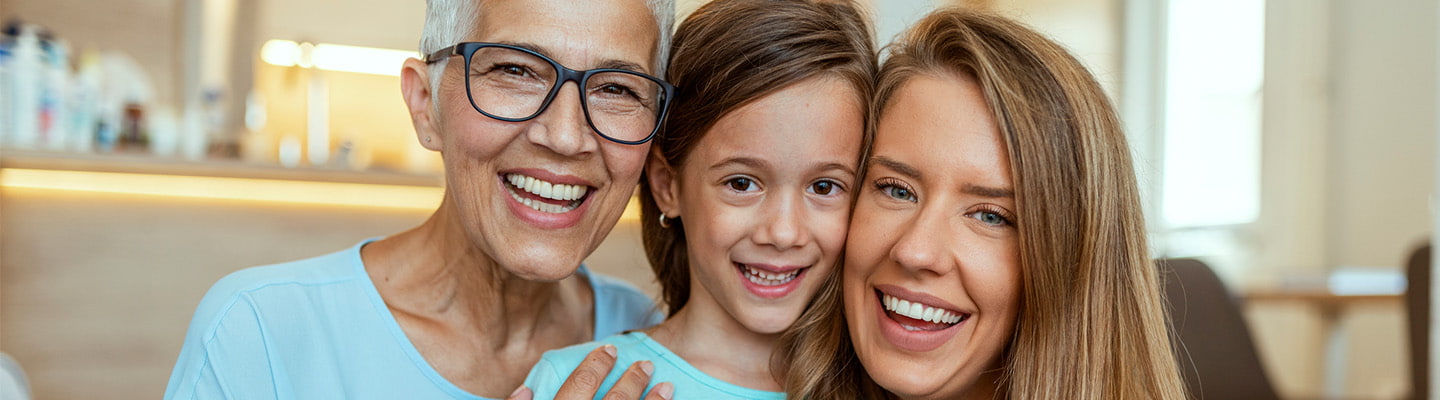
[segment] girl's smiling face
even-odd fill
[[[722,313],[749,332],[775,335],[792,325],[826,277],[832,273],[843,248],[864,126],[864,113],[851,86],[841,79],[822,76],[808,79],[761,98],[722,117],[703,137],[677,168],[670,169],[652,157],[650,178],[661,210],[669,217],[679,217],[687,241],[692,290],[686,307],[693,312]]]
[[[1015,331],[1021,287],[1015,197],[1006,148],[992,113],[973,78],[963,74],[919,75],[904,83],[881,114],[867,176],[859,188],[848,244],[843,282],[844,306],[854,350],[872,379],[882,387],[904,399],[925,398],[958,398],[965,395],[985,395],[993,381],[980,375],[1002,368],[1002,355]]]

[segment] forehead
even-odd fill
[[[923,170],[932,171],[929,175],[953,177],[997,187],[1008,186],[1010,177],[1008,153],[993,114],[974,79],[965,74],[944,74],[940,76],[921,74],[911,78],[902,85],[881,115],[875,139],[874,154],[902,161]]]
[[[774,159],[776,165],[794,165],[814,163],[839,163],[845,165],[855,165],[864,128],[863,112],[850,85],[841,79],[830,77],[816,77],[805,80],[764,96],[727,114],[718,120],[695,146],[695,154],[727,157],[733,154]]]
[[[481,0],[477,31],[469,40],[528,44],[540,47],[546,55],[571,68],[586,69],[612,61],[619,61],[644,66],[649,73],[654,64],[654,52],[659,32],[654,16],[643,0]]]

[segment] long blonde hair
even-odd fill
[[[1001,396],[1016,399],[1183,399],[1185,394],[1171,343],[1156,269],[1149,259],[1144,222],[1130,153],[1115,109],[1091,74],[1066,49],[1016,21],[971,10],[949,8],[932,12],[889,47],[871,114],[879,119],[892,97],[911,77],[969,75],[977,81],[1006,142],[1016,191],[1020,255],[1022,295],[1017,329],[1003,357],[1006,369]],[[797,399],[872,398],[888,396],[870,380],[859,363],[847,335],[839,285],[831,284],[784,337],[773,363],[783,373],[790,396]]]

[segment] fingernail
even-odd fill
[[[653,363],[649,361],[641,361],[640,366],[641,370],[648,376],[652,376],[654,371]]]
[[[617,350],[615,346],[607,344],[607,345],[602,346],[603,351],[613,357],[617,357]]]
[[[529,390],[526,386],[519,387],[506,398],[522,398],[518,396],[520,396],[523,394],[528,394]],[[528,396],[524,398],[528,398]]]
[[[659,394],[660,397],[666,400],[671,400],[673,395],[674,388],[670,382],[662,382],[654,387],[653,389],[655,393]]]

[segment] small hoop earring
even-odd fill
[[[663,228],[670,228],[671,226],[669,220],[665,214],[661,213],[659,216],[659,225]]]

